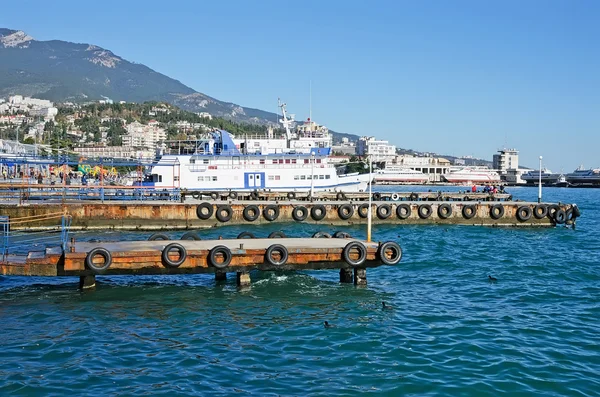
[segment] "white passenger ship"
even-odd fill
[[[338,175],[335,166],[328,162],[331,151],[331,137],[327,128],[316,124],[310,119],[292,132],[293,116],[287,117],[285,105],[280,103],[283,117],[280,121],[285,128],[285,135],[277,137],[271,129],[266,136],[246,136],[234,138],[231,134],[223,130],[214,131],[197,140],[168,142],[168,147],[153,166],[144,184],[162,188],[185,188],[189,190],[236,191],[270,190],[275,191],[364,191],[367,185],[368,178],[355,174]]]
[[[443,179],[450,183],[462,184],[481,183],[492,184],[501,182],[500,174],[496,171],[486,167],[476,166],[466,166],[464,167],[451,167],[448,173],[442,175]]]
[[[374,183],[379,184],[423,184],[428,182],[429,178],[426,174],[409,168],[395,165],[387,165],[384,169],[377,170],[373,176]]]

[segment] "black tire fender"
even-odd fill
[[[265,256],[265,262],[273,266],[280,266],[285,265],[288,259],[288,252],[285,246],[278,244],[273,244],[266,249]],[[280,259],[276,261],[273,257],[273,253],[277,252],[279,253]]]
[[[310,211],[311,217],[313,220],[318,221],[323,219],[326,215],[326,209],[324,205],[321,204],[317,204],[312,206]]]
[[[88,252],[85,259],[85,263],[86,267],[94,272],[94,273],[99,274],[103,272],[109,268],[112,262],[112,257],[110,253],[107,249],[101,247],[97,247]],[[103,257],[104,261],[102,265],[97,265],[99,264],[94,263],[94,257],[98,255]]]
[[[391,216],[392,212],[391,206],[388,204],[382,204],[377,207],[376,212],[378,218],[382,220],[389,218]]]
[[[273,231],[275,232],[271,232],[268,236],[268,238],[287,238],[287,237],[283,231]]]
[[[452,214],[452,207],[451,205],[447,203],[442,203],[444,204],[439,205],[437,211],[438,217],[441,219],[445,219],[449,218]]]
[[[292,217],[295,221],[300,222],[305,220],[308,216],[309,212],[307,208],[303,206],[298,206],[293,208],[292,213]]]
[[[544,204],[538,204],[534,206],[533,214],[536,219],[542,219],[546,217],[548,213],[548,206]]]
[[[367,254],[367,250],[365,246],[361,243],[357,241],[352,241],[345,246],[342,252],[342,259],[351,266],[356,267],[361,266],[365,262]],[[358,250],[359,256],[357,259],[353,259],[351,256],[353,250]]]
[[[208,260],[209,264],[213,267],[220,269],[224,269],[230,264],[232,259],[232,255],[231,251],[228,247],[221,245],[217,245],[210,250]],[[218,254],[223,256],[223,262],[219,262],[217,259]]]
[[[467,205],[463,205],[462,210],[462,214],[463,218],[467,219],[471,219],[472,218],[476,215],[477,211],[476,206],[471,204]]]
[[[210,195],[211,199],[216,200],[219,198],[219,193],[217,192],[211,192]]]
[[[421,219],[426,219],[430,217],[433,211],[431,205],[427,204],[423,204],[418,207],[418,214]]]
[[[320,231],[318,231],[312,235],[312,238],[332,238],[332,237],[329,233]]]
[[[377,201],[381,200],[381,193],[377,192],[376,192],[372,194],[372,200]]]
[[[559,209],[555,211],[554,216],[554,220],[556,224],[564,224],[566,221],[566,213],[563,209]]]
[[[352,205],[350,204],[344,204],[338,207],[338,215],[340,219],[345,220],[350,219],[354,214],[354,209]]]
[[[271,221],[273,221],[277,219],[279,215],[280,211],[278,206],[276,205],[271,204],[266,206],[265,206],[263,210],[263,216],[266,220]]]
[[[204,202],[197,206],[196,211],[197,216],[199,219],[206,220],[211,218],[214,212],[214,208],[212,204],[205,202]]]
[[[409,218],[412,212],[411,206],[408,204],[401,204],[396,207],[396,214],[399,219],[405,219]]]
[[[216,210],[215,217],[221,222],[225,223],[231,220],[233,214],[233,210],[231,206],[229,205],[219,205]]]
[[[336,198],[338,201],[342,201],[347,199],[347,198],[344,192],[339,192],[336,194]]]
[[[194,199],[199,199],[200,197],[200,192],[196,191],[193,191],[192,194],[191,194]]]
[[[402,250],[399,244],[393,241],[389,241],[380,245],[378,249],[378,255],[381,262],[387,265],[394,265],[400,262],[402,255]],[[393,253],[388,257],[387,251],[391,251]]]
[[[178,267],[185,262],[187,256],[187,252],[185,248],[181,244],[177,243],[169,243],[162,251],[161,258],[163,263],[165,266],[174,268]],[[175,260],[171,259],[169,255],[174,250],[178,251],[180,256],[179,259]]]
[[[362,203],[358,208],[358,213],[359,217],[364,219],[368,217],[368,212],[369,214],[370,209],[369,205],[366,203]]]
[[[287,194],[287,198],[290,200],[294,200],[296,197],[296,193],[294,192],[288,192]]]
[[[495,220],[500,219],[504,214],[504,206],[501,204],[495,204],[490,207],[490,217]]]
[[[338,231],[334,233],[333,238],[352,238],[352,237],[349,233],[342,231]]]
[[[229,198],[233,200],[237,199],[238,197],[238,193],[235,191],[230,191],[228,195]]]
[[[249,205],[244,208],[244,209],[242,214],[244,219],[249,222],[251,222],[257,220],[260,216],[260,210],[258,206],[254,205]]]
[[[171,240],[170,237],[165,234],[161,233],[155,233],[150,236],[149,235],[148,241],[165,240]]]
[[[528,206],[520,206],[517,210],[516,215],[517,219],[521,222],[523,222],[527,221],[531,218],[532,214],[532,209]]]
[[[191,240],[200,241],[201,239],[201,237],[194,231],[188,231],[181,236],[180,240]]]
[[[250,232],[246,231],[245,231],[238,234],[237,239],[254,239],[256,238],[254,234]]]

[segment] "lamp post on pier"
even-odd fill
[[[539,176],[538,199],[538,203],[541,203],[542,195],[542,161],[543,157],[541,156],[539,156]]]

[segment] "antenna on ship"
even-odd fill
[[[309,122],[312,121],[312,80],[310,80],[309,85]]]

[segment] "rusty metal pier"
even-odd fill
[[[111,242],[76,242],[72,239],[64,251],[59,248],[49,248],[42,251],[33,251],[25,255],[10,255],[0,265],[1,275],[40,276],[80,276],[80,288],[93,287],[96,275],[122,275],[127,274],[144,275],[214,273],[217,280],[225,279],[227,273],[236,272],[238,286],[250,284],[249,271],[254,270],[307,270],[340,269],[340,282],[353,282],[358,285],[366,284],[366,269],[383,265],[397,265],[402,257],[402,250],[396,242],[375,243],[346,238],[324,239],[296,238],[272,239],[240,239],[195,241],[173,240]]]

